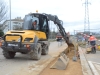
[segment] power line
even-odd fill
[[[85,11],[84,24],[84,32],[87,31],[91,32],[90,31],[90,27],[89,16],[89,11],[88,4],[92,4],[89,2],[87,1],[89,0],[84,0],[86,1],[82,4],[85,4]]]

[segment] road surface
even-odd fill
[[[31,60],[29,59],[27,54],[16,53],[16,55],[14,59],[5,59],[2,53],[2,49],[0,49],[0,75],[11,75],[16,72],[21,71],[23,71],[25,69],[29,70],[30,69],[33,67],[36,67],[35,63],[36,64],[40,65],[46,62],[47,61],[49,61],[47,60],[53,56],[51,55],[53,55],[58,51],[61,46],[59,47],[58,48],[58,43],[56,42],[51,42],[50,45],[49,50],[49,54],[47,55],[42,55],[41,59],[39,61],[33,60]],[[21,73],[20,75],[22,75]]]

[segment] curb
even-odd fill
[[[90,67],[84,54],[81,48],[82,47],[77,47],[79,48],[79,52],[80,56],[81,64],[83,75],[93,75],[93,74]]]
[[[40,75],[40,73],[49,65],[47,64],[51,64],[49,63],[55,59],[56,58],[50,58],[47,62],[39,67],[37,67],[41,70],[37,72],[39,73],[35,74],[33,75]]]

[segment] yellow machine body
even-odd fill
[[[38,39],[46,39],[46,36],[44,32],[31,30],[24,30],[22,31],[9,31],[5,34],[16,34],[21,35],[23,39],[22,38],[22,42],[26,42],[24,40],[27,38],[31,38],[33,39],[29,41],[31,42],[35,41],[34,40],[35,35]],[[13,41],[13,40],[17,42],[20,37],[21,36],[6,36],[6,41]]]

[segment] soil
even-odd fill
[[[75,50],[71,50],[67,55],[69,58],[69,62],[67,66],[66,70],[60,70],[54,69],[50,69],[50,67],[57,59],[50,63],[40,74],[41,75],[83,75],[82,72],[81,63],[79,58],[78,57],[77,61],[73,61],[74,51]]]

